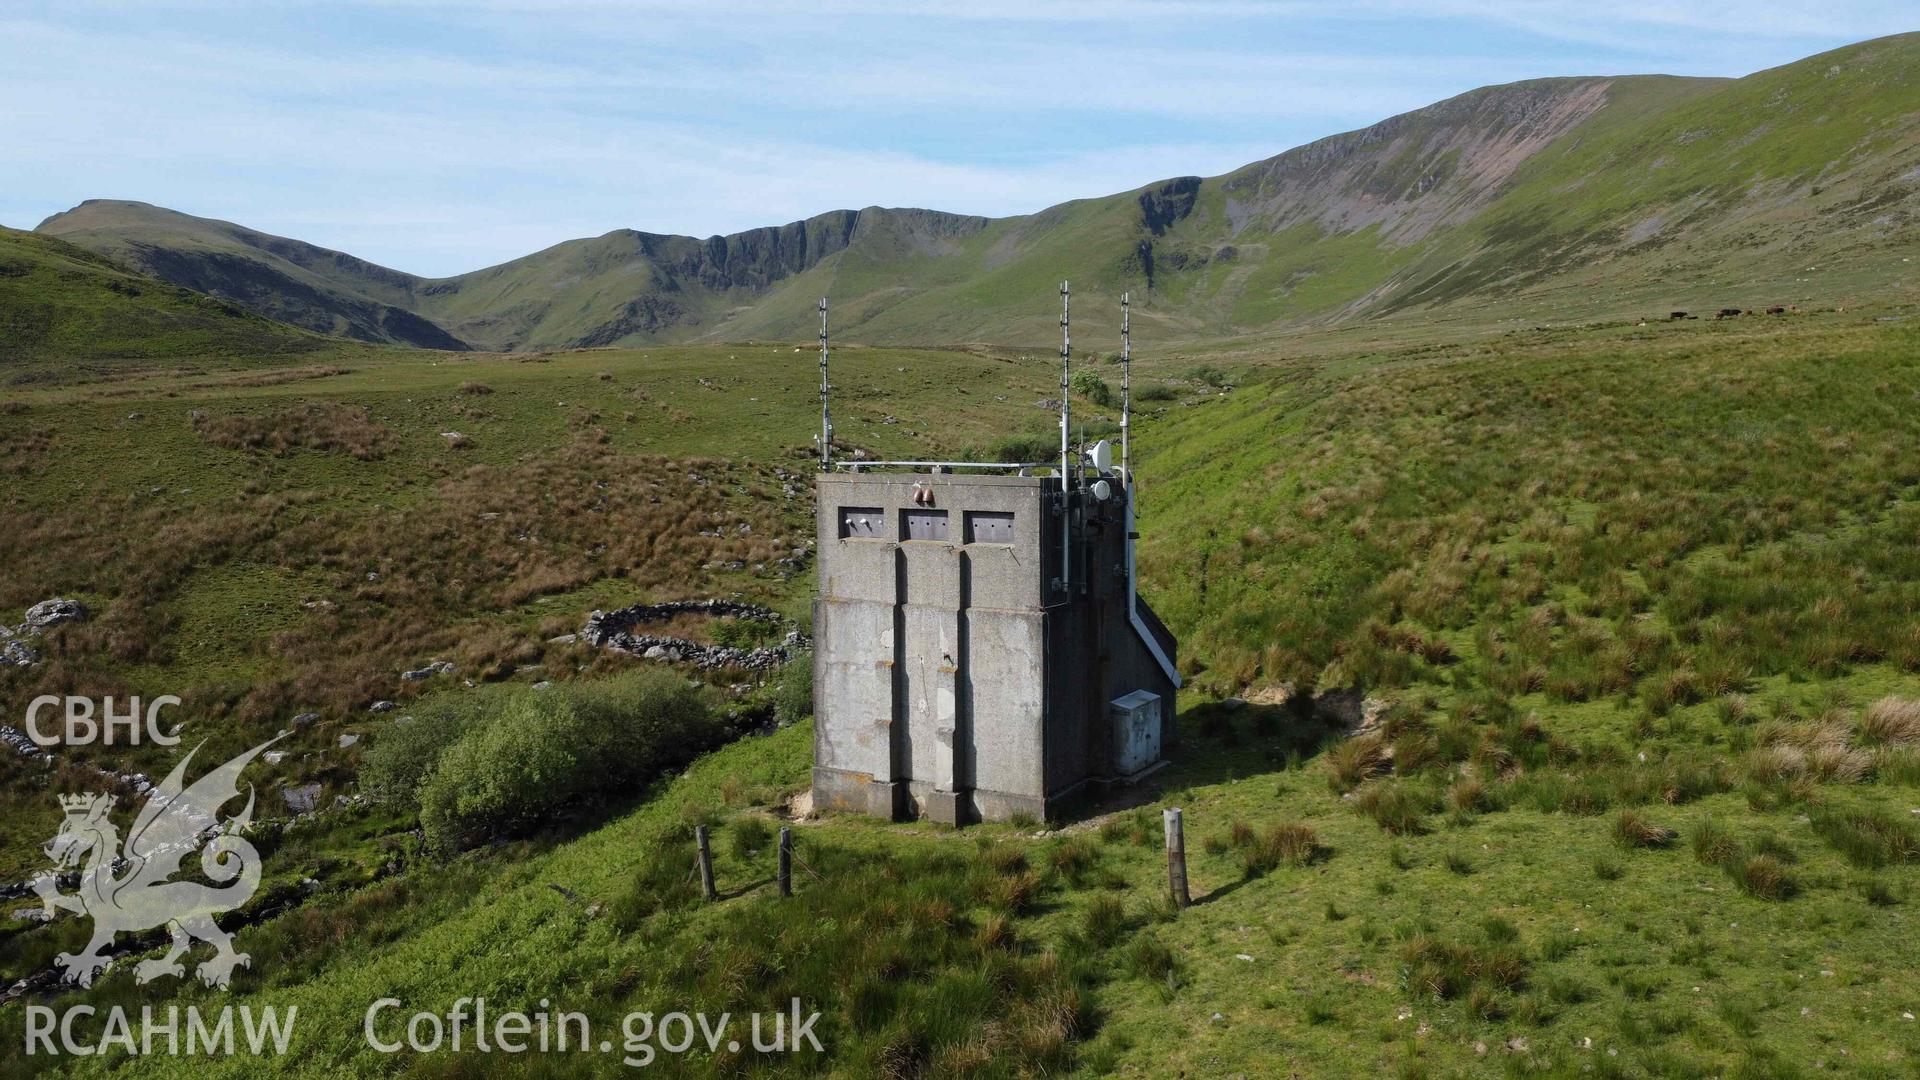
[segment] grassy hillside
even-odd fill
[[[143,203],[112,200],[90,200],[42,222],[35,230],[102,254],[126,268],[229,301],[271,319],[320,333],[364,341],[447,349],[465,348],[465,344],[411,310],[413,278],[344,254],[220,221],[195,217]]]
[[[1915,295],[1916,282],[1905,255],[1920,235],[1920,34],[1862,43],[1733,81],[1650,76],[1550,79],[1486,88],[1281,154],[1216,178],[1183,177],[1002,220],[876,206],[708,240],[617,230],[455,278],[422,280],[299,243],[137,204],[89,202],[41,227],[156,274],[315,330],[441,347],[528,349],[693,340],[807,340],[818,296],[831,295],[845,339],[883,343],[980,341],[1029,346],[1050,341],[1055,326],[1044,299],[1063,277],[1081,288],[1083,327],[1102,338],[1118,330],[1111,297],[1130,289],[1143,330],[1162,340],[1272,334],[1381,318],[1458,319],[1484,329],[1511,320],[1558,321],[1795,304],[1853,305]]]
[[[502,1059],[372,1054],[358,1021],[375,996],[443,1012],[460,996],[582,1009],[607,1033],[628,1010],[768,1010],[795,994],[820,1011],[829,1059],[703,1053],[655,1066],[672,1073],[1268,1075],[1905,1075],[1920,1055],[1920,979],[1902,962],[1920,869],[1920,653],[1912,633],[1913,445],[1920,349],[1909,311],[1519,332],[1473,343],[1287,356],[1217,348],[1143,363],[1143,577],[1151,601],[1180,632],[1191,674],[1178,761],[1133,808],[1057,833],[1004,825],[957,831],[844,819],[801,822],[799,898],[772,896],[767,833],[807,776],[807,724],[737,743],[604,812],[456,857],[422,849],[406,804],[350,805],[279,832],[268,862],[279,883],[318,882],[293,910],[240,933],[239,1001],[301,1007],[295,1055],[278,1061],[144,1061],[157,1075],[484,1073]],[[263,737],[301,709],[320,711],[268,781],[352,795],[369,755],[411,736],[364,700],[397,696],[406,715],[473,698],[457,679],[594,686],[633,666],[554,639],[594,606],[730,590],[800,613],[809,580],[783,575],[771,557],[809,526],[777,468],[804,479],[812,355],[762,346],[593,351],[538,357],[391,356],[386,367],[275,383],[162,373],[113,385],[14,390],[0,416],[15,511],[34,527],[4,535],[10,611],[53,591],[80,595],[103,614],[50,637],[51,662],[0,681],[10,708],[48,688],[179,690],[221,749]],[[982,350],[845,350],[843,435],[884,453],[950,448],[1036,425],[1050,367]],[[37,866],[57,776],[9,763],[7,878]],[[1349,738],[1279,702],[1284,684],[1364,687],[1391,705],[1380,726]],[[1186,808],[1198,906],[1177,915],[1163,905],[1157,807]],[[77,943],[77,919],[4,926],[0,975],[20,977]],[[220,1003],[194,983],[135,989],[124,967],[72,1001]],[[722,903],[705,906],[687,894],[692,824],[718,826]],[[512,1063],[529,1074],[591,1075],[608,1064],[593,1053]],[[456,679],[403,685],[396,672],[440,655],[457,661]],[[108,533],[59,519],[76,505],[139,525]],[[18,1004],[0,1009],[8,1054],[20,1047]],[[68,764],[148,765],[141,756],[97,753]]]
[[[49,383],[7,391],[0,435],[10,529],[0,530],[0,622],[15,626],[27,606],[57,594],[84,600],[96,616],[48,637],[39,669],[0,669],[0,699],[15,717],[40,693],[179,695],[224,746],[271,734],[296,714],[317,714],[290,748],[302,755],[281,781],[347,783],[359,756],[332,744],[381,723],[366,707],[432,688],[401,681],[399,673],[444,657],[467,679],[532,681],[608,664],[588,649],[547,640],[577,630],[588,612],[644,601],[733,594],[799,611],[810,586],[809,429],[817,423],[817,354],[787,348],[679,347],[645,352],[606,350],[517,358],[373,351],[353,363],[214,372],[128,371],[109,382]],[[941,437],[990,444],[1004,433],[1048,420],[1034,405],[1058,380],[1048,365],[959,350],[880,350],[836,349],[836,431],[849,448],[911,459],[940,449],[928,422],[959,399],[971,407],[940,422]],[[56,808],[38,786],[0,789],[16,837],[46,827]],[[0,884],[39,860],[36,845],[0,843]],[[97,747],[75,759],[147,768],[157,757]]]
[[[15,380],[50,374],[72,377],[77,371],[161,360],[182,360],[227,356],[282,357],[338,349],[331,343],[182,287],[129,273],[98,255],[55,238],[0,228],[0,372]]]

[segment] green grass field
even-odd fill
[[[139,1075],[600,1075],[601,1057],[383,1056],[365,1048],[359,1017],[378,996],[437,1011],[476,993],[504,1009],[555,1000],[611,1032],[630,1010],[768,1010],[796,995],[821,1011],[826,1059],[705,1053],[655,1066],[672,1074],[1644,1076],[1910,1076],[1920,1051],[1920,979],[1907,964],[1920,844],[1920,725],[1915,536],[1920,333],[1906,309],[1449,335],[1415,344],[1390,324],[1361,344],[1339,331],[1285,348],[1226,342],[1141,363],[1142,585],[1182,640],[1184,745],[1140,806],[1048,833],[1031,825],[947,829],[836,818],[799,823],[799,896],[774,896],[768,830],[808,778],[808,722],[744,739],[558,825],[454,855],[424,847],[406,803],[352,804],[274,833],[269,886],[309,889],[300,904],[237,935],[254,959],[230,1000],[300,1007],[295,1050],[284,1060],[141,1061]],[[382,352],[181,369],[165,359],[0,390],[0,452],[12,528],[0,532],[0,622],[50,594],[82,597],[98,615],[48,635],[44,666],[0,676],[9,713],[40,692],[179,694],[210,750],[237,750],[316,710],[268,781],[346,794],[402,714],[469,693],[457,681],[598,683],[633,665],[554,639],[598,606],[733,594],[803,616],[812,583],[776,560],[810,532],[808,437],[817,415],[816,353],[768,343],[506,356]],[[998,350],[836,350],[838,435],[880,456],[975,451],[1048,428],[1053,361]],[[31,874],[58,819],[51,793],[86,786],[85,764],[155,768],[170,754],[79,752],[53,775],[23,761],[0,764],[0,880]],[[1379,727],[1350,739],[1279,701],[1284,693],[1357,685],[1391,705]],[[78,919],[0,923],[0,977],[21,978],[85,937]],[[218,1005],[230,998],[188,983],[135,988],[124,966],[65,1002]],[[1185,808],[1196,906],[1168,908],[1157,814]],[[687,885],[693,824],[716,826],[722,903],[702,904]],[[18,1002],[0,1009],[8,1069],[25,1069]],[[397,672],[445,656],[455,678],[402,685]],[[123,1072],[122,1062],[60,1061],[75,1073]]]

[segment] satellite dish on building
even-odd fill
[[[1111,497],[1112,491],[1110,483],[1103,479],[1097,481],[1092,485],[1091,490],[1096,500],[1104,502]]]
[[[1100,440],[1094,444],[1089,453],[1091,463],[1096,471],[1103,473],[1110,471],[1112,464],[1112,445],[1106,440]]]

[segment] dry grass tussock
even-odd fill
[[[299,448],[344,453],[363,461],[382,459],[392,446],[393,433],[387,426],[377,421],[366,407],[327,402],[302,404],[259,413],[235,413],[214,417],[202,414],[194,420],[196,431],[210,443],[236,450],[264,452],[283,457]]]
[[[1864,711],[1855,730],[1857,741],[1863,745],[1896,748],[1920,747],[1920,701],[1889,697],[1874,702]]]
[[[1842,716],[1831,715],[1811,721],[1769,722],[1758,731],[1758,745],[1747,757],[1748,772],[1755,779],[1766,781],[1790,781],[1801,778],[1840,783],[1859,783],[1871,775],[1875,763],[1872,753],[1851,744],[1854,730]]]
[[[311,493],[238,494],[191,508],[155,502],[100,507],[101,514],[50,515],[0,535],[0,559],[15,570],[0,587],[0,607],[22,608],[52,592],[80,589],[109,598],[91,621],[62,628],[47,640],[48,661],[21,682],[19,693],[126,693],[123,671],[128,663],[170,667],[187,663],[175,601],[224,568],[299,567],[300,582],[281,600],[271,633],[219,632],[258,672],[243,683],[205,679],[192,669],[173,677],[197,686],[188,704],[201,716],[259,720],[309,710],[355,713],[376,698],[400,698],[418,685],[398,683],[397,672],[439,655],[456,661],[464,678],[496,678],[549,652],[542,636],[497,619],[534,599],[617,578],[664,599],[699,595],[716,572],[772,568],[808,531],[784,500],[766,495],[775,482],[750,466],[619,454],[584,440],[545,459],[503,467],[474,466],[443,482],[424,499],[379,513],[328,505]],[[575,625],[586,612],[557,605],[550,612]],[[113,531],[93,527],[107,513],[123,523]],[[602,657],[578,657],[591,666],[610,664]]]

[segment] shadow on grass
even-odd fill
[[[1311,761],[1337,740],[1339,731],[1317,717],[1288,707],[1246,704],[1232,708],[1212,702],[1188,708],[1179,718],[1180,741],[1165,750],[1169,765],[1139,783],[1118,787],[1086,805],[1061,825],[1072,825],[1123,813],[1160,801],[1180,791],[1296,769]]]

